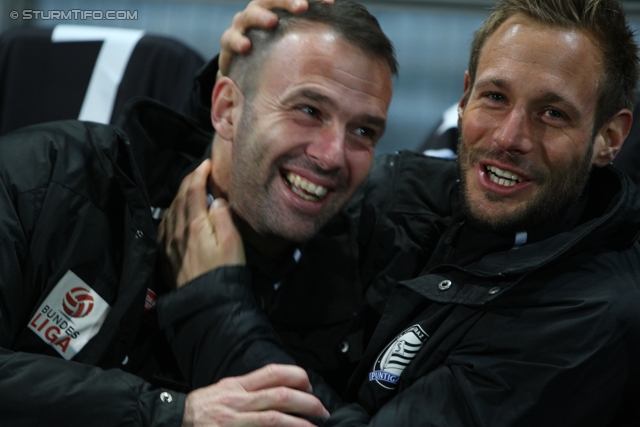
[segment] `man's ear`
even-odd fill
[[[464,89],[463,94],[458,106],[458,113],[459,121],[462,117],[463,113],[465,107],[468,100],[469,93],[470,89],[470,81],[468,69],[466,72],[465,70],[464,81]]]
[[[603,167],[610,163],[619,152],[626,138],[630,131],[633,118],[632,112],[628,109],[622,109],[600,129],[594,140],[594,148],[592,164],[597,167]]]
[[[243,96],[237,85],[229,77],[221,77],[216,83],[212,92],[211,107],[211,118],[212,124],[218,135],[226,140],[233,140],[234,134],[234,122],[238,108],[242,108],[243,102]]]

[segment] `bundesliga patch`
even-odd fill
[[[64,359],[69,360],[75,356],[100,329],[111,308],[107,302],[73,272],[68,271],[62,278],[43,302],[30,322],[28,327],[46,343],[53,347]]]
[[[416,355],[424,343],[429,337],[419,324],[410,327],[397,336],[380,354],[377,359],[372,370],[369,374],[369,382],[374,381],[384,388],[391,390],[395,388],[402,373]]]
[[[148,288],[145,300],[145,304],[143,309],[143,313],[147,313],[155,307],[157,300],[157,295],[155,292]]]

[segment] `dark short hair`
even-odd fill
[[[636,88],[639,75],[638,56],[638,47],[634,39],[634,34],[627,23],[623,9],[617,0],[500,0],[489,17],[485,21],[480,29],[475,33],[472,45],[469,66],[470,88],[474,84],[481,51],[487,40],[504,22],[518,13],[541,24],[556,28],[583,31],[591,36],[602,53],[603,67],[600,79],[598,99],[594,121],[594,134],[622,108],[634,109]]]
[[[381,60],[388,65],[390,71],[393,75],[397,75],[398,67],[393,44],[383,32],[377,19],[367,11],[365,7],[350,0],[336,0],[333,5],[323,4],[316,0],[311,0],[305,13],[297,14],[292,14],[284,10],[278,9],[274,10],[280,20],[274,29],[268,30],[253,28],[248,31],[247,35],[251,41],[252,49],[248,54],[234,56],[229,73],[230,77],[241,87],[246,96],[251,96],[257,87],[259,74],[263,60],[267,57],[270,49],[275,43],[292,30],[313,23],[323,24],[337,33],[342,39],[356,47],[372,58]]]

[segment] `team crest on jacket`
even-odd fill
[[[40,306],[31,320],[28,327],[46,343],[52,347],[64,358],[69,360],[79,352],[93,336],[97,334],[110,310],[109,304],[98,294],[75,274],[69,270],[56,285]]]
[[[384,388],[389,389],[394,389],[404,369],[408,366],[429,336],[418,324],[410,327],[397,336],[379,355],[369,375],[369,382],[374,381]]]

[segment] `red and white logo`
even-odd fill
[[[143,310],[143,314],[148,312],[155,307],[157,298],[157,296],[155,292],[148,288],[145,300],[145,305]]]
[[[86,283],[71,271],[67,271],[46,297],[32,318],[28,326],[32,331],[46,343],[55,349],[63,358],[70,360],[99,332],[111,308],[107,302]]]
[[[94,299],[89,290],[83,287],[76,287],[67,292],[62,302],[62,307],[65,313],[72,317],[79,318],[87,316],[92,310],[94,306]]]

